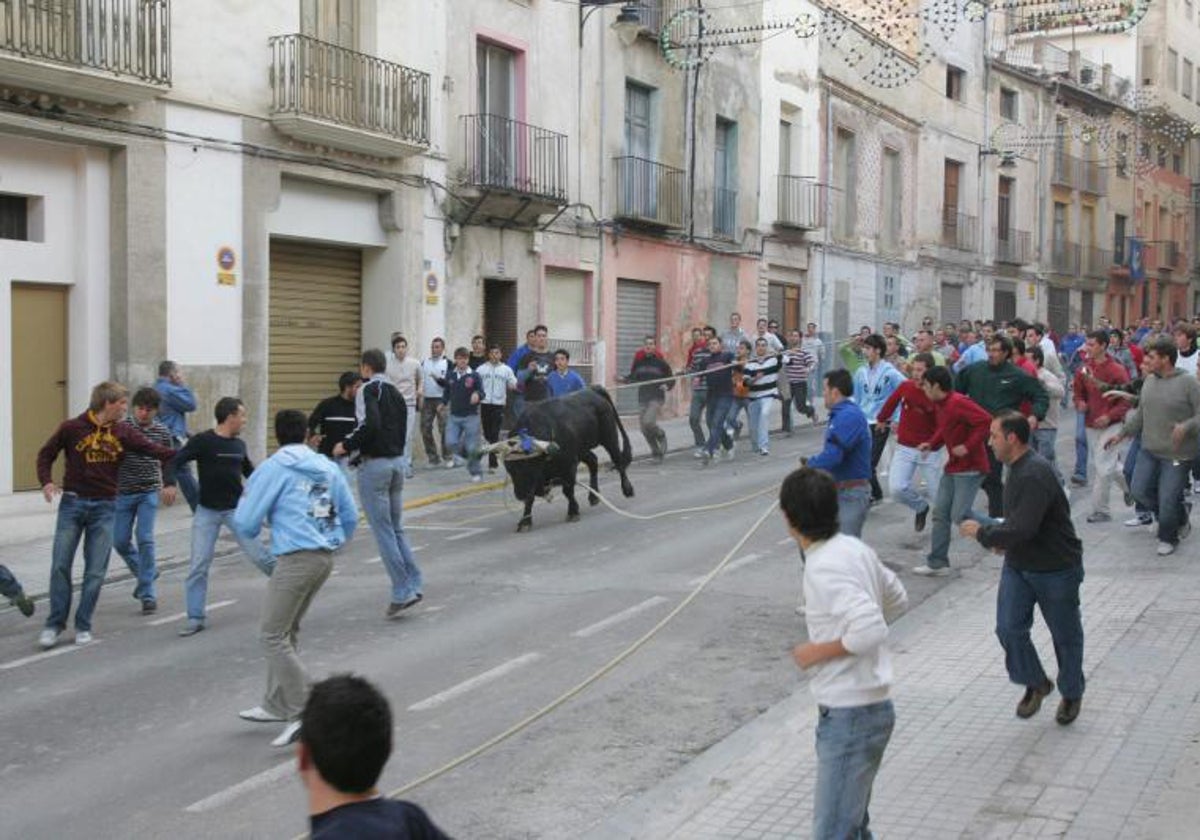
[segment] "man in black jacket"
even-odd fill
[[[989,444],[998,459],[1010,468],[1004,487],[1005,520],[964,521],[960,527],[962,535],[976,538],[984,547],[1005,551],[997,601],[997,635],[1003,647],[1010,680],[1027,688],[1016,710],[1018,717],[1029,718],[1039,710],[1043,699],[1055,688],[1044,670],[1030,636],[1034,606],[1039,608],[1051,634],[1058,664],[1058,687],[1062,697],[1055,719],[1061,725],[1071,724],[1079,714],[1085,681],[1082,666],[1084,640],[1078,590],[1083,579],[1082,546],[1071,521],[1069,503],[1051,465],[1029,447],[1031,429],[1028,420],[1015,410],[998,414],[991,422]]]
[[[308,419],[309,444],[313,446],[322,454],[332,458],[335,445],[345,439],[358,426],[355,411],[355,395],[363,380],[358,372],[348,371],[340,375],[338,383],[340,393],[322,400],[313,410]],[[345,472],[347,458],[336,459]]]
[[[401,518],[404,474],[403,454],[406,440],[407,410],[404,399],[386,376],[386,358],[381,350],[373,349],[364,352],[361,358],[361,375],[368,381],[359,388],[355,402],[357,428],[332,449],[335,459],[357,450],[361,459],[358,476],[360,501],[377,542],[381,557],[392,581],[391,601],[385,613],[389,619],[422,601],[422,577],[403,529]]]
[[[674,387],[673,371],[662,355],[653,336],[645,336],[643,348],[635,354],[628,378],[629,382],[646,382],[638,388],[638,399],[641,410],[640,420],[641,430],[655,460],[661,462],[667,451],[667,440],[665,431],[658,425],[658,417],[668,390]]]

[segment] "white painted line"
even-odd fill
[[[368,558],[362,561],[365,564],[373,564],[381,562],[381,556],[376,556],[374,557]]]
[[[487,528],[471,528],[465,529],[464,533],[457,534],[451,537],[447,537],[446,541],[454,541],[476,536],[480,534],[486,533],[490,530]]]
[[[760,559],[761,555],[757,553],[749,553],[725,566],[721,573],[722,575],[734,571]],[[697,586],[706,579],[707,575],[703,575],[693,579],[688,582],[687,586]]]
[[[8,670],[34,663],[65,654],[78,651],[99,644],[99,641],[94,641],[86,645],[65,644],[54,649],[8,662],[0,665],[0,670]]]
[[[214,810],[225,806],[247,793],[290,777],[297,774],[297,765],[295,760],[289,760],[190,805],[186,806],[185,812],[198,813]]]
[[[782,546],[786,545],[790,543],[794,543],[793,537],[787,537],[777,542],[777,546]]]
[[[654,596],[640,603],[572,633],[572,636],[579,638],[587,638],[635,616],[662,603],[666,603],[668,599],[661,596]]]
[[[188,617],[186,612],[182,612],[153,620],[145,623],[150,626],[158,626],[178,621]],[[229,606],[238,602],[235,598],[230,600],[220,601],[206,606],[206,613]]]
[[[469,679],[459,684],[408,707],[408,711],[427,711],[459,697],[479,687],[502,677],[524,666],[542,659],[541,653],[532,652],[512,659],[490,670]]]

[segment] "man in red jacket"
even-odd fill
[[[935,366],[925,372],[922,383],[925,394],[936,407],[937,429],[932,439],[917,448],[924,453],[946,445],[948,458],[938,489],[933,511],[932,545],[926,563],[913,568],[914,573],[930,576],[942,576],[949,573],[949,550],[952,523],[960,523],[969,514],[984,477],[990,468],[985,446],[991,420],[990,413],[965,395],[953,391],[952,376],[947,367]]]
[[[38,643],[44,649],[52,648],[65,628],[72,601],[72,567],[76,549],[83,538],[85,570],[80,599],[75,615],[75,643],[80,645],[92,642],[91,619],[105,578],[112,545],[119,466],[129,450],[151,456],[166,464],[176,451],[149,441],[134,425],[121,423],[128,410],[128,390],[117,382],[102,382],[93,389],[88,412],[63,422],[37,454],[38,479],[47,503],[61,493],[52,552],[50,583],[50,611]],[[60,451],[64,453],[66,468],[61,490],[52,480],[51,469]]]
[[[1093,470],[1092,499],[1093,510],[1086,519],[1088,523],[1111,522],[1109,500],[1111,484],[1118,483],[1127,493],[1121,463],[1125,446],[1107,446],[1110,439],[1119,437],[1123,419],[1129,408],[1129,401],[1107,399],[1102,395],[1114,386],[1129,383],[1129,376],[1125,366],[1108,355],[1109,339],[1107,331],[1098,330],[1089,334],[1084,346],[1085,360],[1076,373],[1073,382],[1073,390],[1076,408],[1085,419],[1087,445]]]
[[[934,359],[931,353],[918,353],[909,364],[910,378],[892,392],[880,409],[878,418],[892,417],[898,405],[902,407],[897,432],[897,445],[889,467],[889,489],[893,497],[914,511],[914,527],[917,532],[924,530],[932,499],[936,496],[942,465],[942,457],[939,451],[920,451],[919,446],[932,440],[937,430],[935,406],[926,395],[921,385],[925,371],[934,367]],[[921,494],[912,481],[919,470],[926,486],[926,494]]]

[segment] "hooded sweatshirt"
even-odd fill
[[[51,468],[59,452],[64,452],[66,467],[62,485],[64,491],[89,499],[111,500],[117,497],[119,467],[128,451],[138,452],[166,463],[174,456],[175,450],[153,443],[132,425],[121,423],[100,424],[93,412],[87,411],[75,418],[63,422],[39,451],[37,457],[37,472],[39,483],[43,487],[52,481]]]
[[[302,551],[332,551],[346,545],[357,526],[358,512],[346,480],[336,464],[303,444],[291,444],[283,447],[258,467],[247,482],[233,519],[233,529],[239,536],[251,540],[257,538],[265,519],[271,526],[271,553],[276,556]]]

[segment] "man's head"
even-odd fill
[[[1087,354],[1093,361],[1099,361],[1107,353],[1109,338],[1107,330],[1096,330],[1088,334],[1085,342],[1085,346]]]
[[[757,335],[764,335],[768,330],[768,320],[764,318],[759,318],[756,323]]]
[[[391,346],[393,353],[397,359],[401,360],[405,359],[408,347],[407,339],[401,334],[396,333],[392,335]]]
[[[1025,357],[1034,364],[1037,368],[1041,369],[1044,365],[1044,352],[1040,345],[1036,343],[1030,343],[1025,350]]]
[[[823,380],[823,395],[826,406],[831,407],[842,401],[851,397],[853,393],[853,380],[848,370],[841,369],[827,371]]]
[[[806,325],[806,331],[807,335],[811,336],[815,336],[817,332],[817,324],[814,322],[808,322]]]
[[[233,436],[239,435],[246,423],[246,410],[244,404],[239,398],[228,396],[219,399],[214,408],[214,415],[217,426],[221,427],[224,431]]]
[[[1109,347],[1114,349],[1121,349],[1124,345],[1124,337],[1122,333],[1119,329],[1113,329],[1109,331]]]
[[[987,348],[988,364],[994,367],[999,367],[1011,359],[1013,347],[1011,340],[1006,335],[993,335],[987,342]]]
[[[882,335],[876,334],[870,334],[863,339],[862,344],[866,361],[872,365],[878,362],[887,351],[886,340]]]
[[[917,332],[914,344],[918,353],[928,353],[933,351],[935,344],[934,339],[934,335],[930,329],[923,328]]]
[[[444,340],[440,337],[435,337],[431,342],[431,356],[435,358],[439,358],[444,354],[445,346]]]
[[[789,347],[796,347],[800,346],[802,339],[801,332],[797,329],[793,329],[787,332],[787,343]]]
[[[175,361],[169,360],[165,360],[159,363],[158,372],[159,378],[165,378],[173,382],[178,382],[182,379],[180,367]]]
[[[307,417],[304,412],[296,409],[285,409],[278,412],[274,419],[274,428],[277,441],[280,446],[305,443],[307,433]]]
[[[375,348],[365,350],[360,358],[360,370],[361,374],[364,378],[368,378],[386,372],[386,359],[382,351]]]
[[[107,424],[114,423],[124,418],[127,413],[129,398],[129,393],[127,388],[119,383],[111,381],[104,381],[94,387],[91,393],[89,403],[89,409],[101,424]]]
[[[779,321],[772,319],[768,321],[767,327],[770,332],[774,333],[778,333],[780,329]]]
[[[765,338],[758,338],[755,342],[755,354],[759,357],[765,358],[768,354],[770,349],[769,344]]]
[[[922,383],[925,372],[935,366],[933,355],[927,352],[915,354],[910,363],[910,378],[919,385]]]
[[[1176,346],[1171,340],[1164,337],[1160,337],[1150,342],[1146,349],[1145,361],[1151,373],[1161,376],[1169,375],[1170,370],[1174,368],[1178,357],[1178,350]]]
[[[748,358],[753,351],[753,346],[750,341],[743,339],[738,342],[736,350],[738,358]]]
[[[534,329],[534,346],[540,351],[544,352],[548,346],[548,326],[541,324],[537,324]]]
[[[343,399],[353,399],[362,380],[360,373],[352,371],[347,371],[339,376],[338,384],[339,392]]]
[[[157,390],[152,387],[142,387],[135,392],[132,399],[133,414],[136,422],[142,426],[148,426],[157,414],[161,403],[161,397]]]
[[[1031,429],[1028,420],[1017,411],[1003,411],[993,418],[990,426],[988,443],[997,459],[1003,463],[1010,464],[1016,461],[1027,451],[1031,433]]]
[[[315,785],[323,785],[343,794],[365,794],[373,791],[392,750],[393,716],[386,698],[368,681],[353,675],[336,675],[313,685],[302,713],[298,749],[299,771],[306,787],[312,790]]]
[[[468,348],[460,346],[455,349],[453,355],[455,366],[461,370],[467,368],[471,351]]]
[[[532,348],[535,345],[536,335],[535,330],[531,329],[526,332],[525,340],[526,338],[526,345]]]
[[[953,390],[952,377],[948,368],[944,366],[933,366],[923,373],[922,387],[927,397],[933,402],[937,403],[943,401]]]
[[[933,317],[929,316],[923,317],[921,325],[922,329],[932,331],[934,328],[934,321]]]
[[[706,341],[712,338],[717,337],[718,333],[717,329],[711,325],[706,325],[703,329],[703,334]]]
[[[898,337],[895,335],[890,335],[885,338],[885,355],[890,358],[898,356],[900,352],[900,343]]]
[[[882,325],[882,334],[885,339],[895,335],[895,329],[892,322],[885,322]]]
[[[1151,320],[1151,329],[1157,332],[1161,332],[1163,328],[1163,324],[1162,320],[1157,318]]]
[[[995,324],[991,321],[988,321],[981,324],[981,333],[985,341],[990,340],[991,338],[996,332]]]
[[[1195,348],[1196,340],[1196,330],[1190,325],[1185,323],[1181,323],[1174,328],[1173,335],[1177,350],[1181,352],[1190,352]]]
[[[694,327],[691,331],[691,338],[693,343],[697,343],[703,340],[704,336],[703,330],[699,327]]]
[[[486,350],[484,337],[481,335],[476,335],[472,337],[471,348],[471,353],[480,356],[484,355]]]
[[[742,320],[740,313],[736,312],[732,312],[729,316],[729,322],[730,328],[735,330],[739,328]]]
[[[493,342],[488,345],[488,360],[493,364],[499,364],[502,356],[502,349],[498,343]]]
[[[720,339],[714,336],[708,338],[708,348],[710,352],[714,354],[722,351],[722,343]]]
[[[565,349],[560,348],[554,352],[554,363],[555,369],[561,373],[565,373],[568,369],[570,356],[569,352]]]
[[[781,484],[779,500],[789,531],[794,538],[814,542],[831,538],[838,533],[838,502],[836,485],[829,473],[815,468],[801,467],[788,475]]]
[[[657,350],[657,346],[655,337],[651,335],[648,335],[643,337],[643,349],[649,353],[655,353]]]
[[[1079,325],[1073,323],[1068,326],[1068,333],[1075,334],[1079,333]]]

